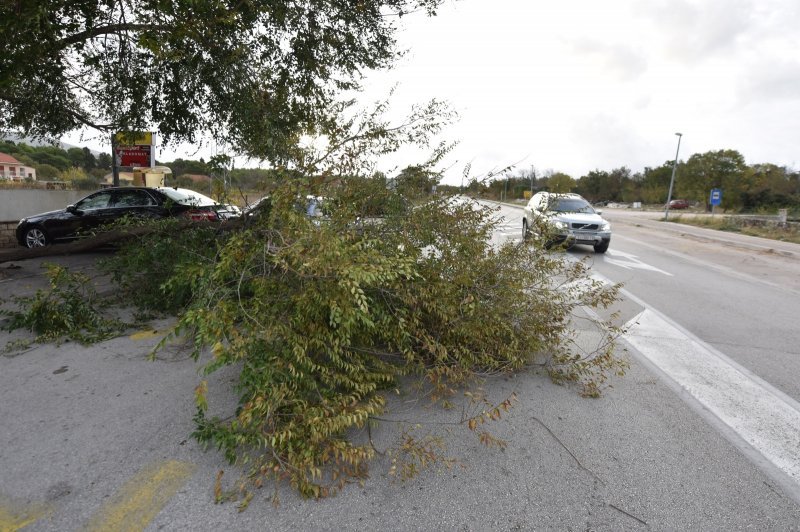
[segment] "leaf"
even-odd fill
[[[205,412],[208,408],[206,396],[207,392],[207,380],[202,380],[194,390],[195,396],[195,403],[199,410]]]
[[[223,498],[223,492],[221,482],[224,472],[223,470],[219,470],[216,476],[214,487],[214,497],[217,504],[221,503]]]

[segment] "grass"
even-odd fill
[[[786,227],[781,227],[774,223],[768,222],[755,223],[751,220],[728,216],[679,216],[670,217],[670,221],[684,224],[760,237],[780,241],[800,244],[800,227],[796,224],[790,224]]]

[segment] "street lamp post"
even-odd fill
[[[673,167],[668,194],[667,202],[665,206],[665,221],[668,221],[669,206],[673,189],[674,181],[676,173],[678,157],[679,152],[682,133],[676,131],[675,135],[678,136],[678,141],[675,159],[674,162]]]

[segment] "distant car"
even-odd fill
[[[29,248],[33,248],[77,238],[81,234],[126,216],[155,219],[176,216],[181,216],[194,220],[218,221],[222,218],[218,213],[222,206],[208,197],[188,189],[165,187],[152,188],[148,187],[113,187],[98,191],[63,209],[30,216],[22,219],[16,228],[16,238],[19,244]]]
[[[252,203],[246,205],[242,212],[244,217],[245,215],[247,217],[268,213],[271,208],[272,201],[270,196],[265,196]]]
[[[222,204],[217,212],[221,219],[225,220],[230,219],[238,218],[242,216],[242,210],[238,206],[231,204]]]
[[[304,207],[306,214],[309,218],[326,218],[330,216],[331,202],[330,198],[319,196],[307,195]]]
[[[540,192],[533,196],[523,210],[522,233],[525,240],[532,232],[544,238],[544,245],[548,248],[562,243],[569,247],[578,244],[592,245],[596,253],[605,253],[609,247],[611,236],[611,224],[601,217],[601,212],[595,210],[583,197],[577,194]]]
[[[690,207],[690,203],[686,200],[682,199],[674,199],[669,202],[665,207],[671,210],[674,209],[686,209]]]

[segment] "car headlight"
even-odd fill
[[[562,221],[560,221],[556,220],[552,222],[553,227],[558,230],[564,230],[568,228],[568,224]]]
[[[601,224],[600,229],[602,231],[609,231],[611,230],[611,226],[609,222],[606,221]]]

